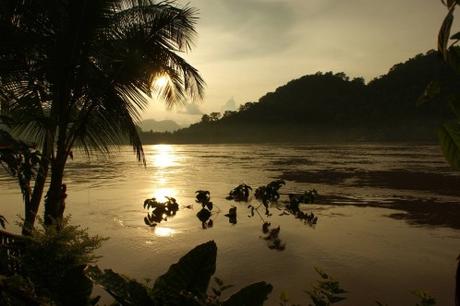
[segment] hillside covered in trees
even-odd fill
[[[373,80],[366,84],[362,78],[351,79],[343,73],[320,72],[293,80],[260,98],[258,102],[249,102],[240,106],[239,111],[228,111],[223,114],[218,113],[204,114],[200,122],[172,133],[143,133],[142,137],[145,143],[188,143],[263,142],[302,142],[311,141],[318,142],[353,141],[430,141],[436,139],[436,127],[451,116],[447,101],[449,96],[455,90],[453,74],[433,50],[424,55],[420,54],[403,63],[393,66],[387,74]],[[434,81],[439,85],[433,86],[438,95],[426,103],[419,103],[421,97],[429,84]]]

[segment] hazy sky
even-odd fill
[[[205,99],[197,105],[190,105],[186,108],[167,111],[162,103],[153,101],[143,118],[172,119],[182,124],[198,121],[202,113],[221,110],[232,97],[237,105],[250,101],[256,101],[267,92],[271,91],[293,79],[320,71],[344,72],[352,77],[363,76],[367,81],[388,71],[391,66],[435,47],[437,32],[444,17],[446,9],[438,0],[225,0],[189,0],[190,5],[199,9],[199,20],[197,26],[198,37],[191,53],[184,56],[201,72],[207,84]]]

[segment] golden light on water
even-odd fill
[[[166,201],[166,197],[176,197],[177,191],[173,188],[158,188],[153,191],[153,196],[156,200],[161,202]]]
[[[161,168],[165,168],[170,167],[174,164],[175,160],[175,156],[173,148],[171,145],[156,145],[154,149],[153,161],[153,165],[156,167]]]
[[[168,175],[174,170],[168,169],[176,164],[177,160],[177,156],[174,147],[170,145],[154,145],[153,148],[153,154],[149,156],[151,157],[150,163],[155,167],[152,170],[152,184],[151,188],[152,196],[158,201],[162,202],[166,201],[166,197],[172,197],[177,198],[178,192],[173,186],[169,180]]]
[[[155,235],[159,237],[171,237],[175,232],[175,230],[171,228],[167,227],[163,227],[157,226],[154,231]]]

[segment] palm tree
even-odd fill
[[[25,216],[24,232],[28,232],[33,225],[49,171],[51,170],[50,183],[45,206],[45,223],[49,225],[61,219],[63,212],[61,190],[66,162],[74,146],[80,146],[88,155],[95,151],[108,153],[111,146],[129,140],[138,159],[145,163],[142,146],[135,124],[152,93],[152,83],[157,77],[167,75],[169,81],[162,93],[167,104],[171,106],[188,98],[202,98],[204,82],[197,70],[180,57],[180,53],[189,51],[195,34],[196,10],[188,6],[178,7],[174,1],[130,0],[49,0],[45,1],[25,0],[1,0],[0,8],[0,107],[3,114],[14,120],[15,131],[22,137],[33,140],[40,146],[42,153],[41,167],[36,179],[30,207]]]
[[[23,197],[23,199],[26,209],[30,207],[31,195],[32,195],[30,183],[36,175],[40,166],[40,153],[35,148],[15,139],[6,131],[0,129],[0,166],[2,166],[7,173],[16,178]],[[4,228],[5,226],[5,221],[4,217],[0,216],[0,226]]]

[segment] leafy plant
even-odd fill
[[[280,226],[279,226],[275,228],[270,228],[272,224],[268,222],[264,222],[262,226],[262,231],[265,235],[267,235],[262,238],[268,242],[268,246],[270,249],[274,249],[280,251],[281,251],[285,250],[286,244],[282,242],[282,241],[279,237],[280,230]]]
[[[321,279],[313,286],[311,290],[306,291],[312,301],[314,306],[328,306],[337,303],[346,299],[343,295],[347,292],[340,287],[340,283],[332,278],[326,273],[322,271],[318,268],[315,268],[316,272],[320,275]],[[311,306],[313,304],[308,304]]]
[[[206,207],[208,207],[211,211],[212,209],[212,202],[210,202],[210,192],[208,191],[203,190],[199,190],[195,192],[196,196],[196,202],[202,204],[203,208]],[[209,207],[209,203],[211,203],[210,205]]]
[[[249,185],[244,184],[240,184],[229,192],[229,194],[226,199],[240,202],[242,201],[247,202],[249,198],[250,193],[252,189]]]
[[[166,197],[167,200],[164,202],[159,202],[154,198],[144,200],[144,209],[152,209],[147,215],[144,219],[145,224],[149,226],[154,227],[159,223],[163,221],[167,221],[167,218],[170,217],[175,216],[179,209],[179,205],[174,197]]]
[[[87,270],[87,274],[93,281],[101,286],[121,305],[139,305],[139,306],[152,304],[147,288],[143,285],[122,275],[116,273],[110,269],[106,269],[102,271],[96,266],[90,266]]]
[[[2,215],[0,215],[0,225],[4,230],[6,226],[6,223],[8,223],[6,218]]]
[[[231,207],[229,210],[228,214],[225,214],[225,216],[229,218],[229,223],[234,224],[238,223],[237,222],[237,207]]]
[[[163,275],[154,282],[153,287],[149,287],[125,276],[120,275],[110,270],[101,271],[97,266],[89,267],[88,272],[91,278],[113,296],[120,305],[139,306],[155,305],[174,306],[192,305],[253,306],[261,306],[272,289],[271,285],[264,282],[252,284],[240,290],[225,301],[220,301],[222,292],[231,286],[225,286],[221,280],[215,277],[218,288],[211,288],[212,292],[208,296],[207,292],[211,277],[215,272],[216,266],[217,246],[212,240],[196,247],[186,254]]]
[[[7,132],[0,129],[0,164],[6,171],[10,175],[16,178],[22,194],[25,208],[26,219],[29,219],[30,211],[34,209],[32,205],[32,196],[31,183],[36,177],[40,170],[41,156],[40,152],[36,150],[34,146],[15,139]],[[26,233],[30,234],[31,229],[29,223],[24,227],[27,228]],[[4,219],[0,218],[0,225],[4,226]]]
[[[458,170],[460,169],[460,95],[457,93],[451,93],[447,99],[452,112],[456,118],[443,124],[438,130],[438,136],[443,153],[446,159],[452,167]],[[460,79],[460,49],[456,45],[460,40],[460,32],[451,35],[455,9],[459,2],[455,0],[440,0],[447,7],[448,12],[444,19],[438,34],[438,51],[442,56],[445,62],[456,72],[457,76],[456,82],[457,86]],[[441,84],[436,81],[432,81],[427,87],[424,93],[419,100],[419,105],[432,99],[441,94]]]
[[[199,220],[200,220],[202,224],[202,228],[205,229],[213,227],[213,221],[211,218],[212,213],[211,212],[210,210],[206,208],[202,208],[196,215]]]
[[[279,305],[282,306],[302,306],[299,304],[290,304],[290,301],[286,292],[282,292],[280,295],[279,299],[280,303]]]
[[[273,288],[271,284],[264,282],[258,282],[243,288],[234,294],[227,300],[222,303],[222,306],[262,306],[267,298],[267,297],[271,292]]]
[[[414,291],[413,294],[420,299],[420,302],[415,305],[417,306],[432,306],[436,305],[436,299],[424,291],[420,290],[416,290],[418,291]]]
[[[310,214],[303,212],[300,208],[300,203],[310,204],[308,203],[313,203],[315,199],[318,195],[318,191],[314,190],[307,191],[301,195],[289,194],[289,202],[286,206],[287,211],[292,214],[298,219],[302,220],[306,223],[312,226],[316,224],[318,220],[318,216],[317,218],[312,211]]]
[[[34,285],[30,280],[23,277],[17,274],[11,275],[13,276],[0,275],[0,305],[9,306],[30,306],[51,305],[51,301],[45,297],[39,297],[36,292]]]
[[[280,199],[279,189],[286,184],[284,180],[276,180],[271,182],[265,186],[258,187],[255,192],[255,197],[259,200],[260,200],[267,208],[269,203],[278,201],[279,197]]]
[[[223,280],[217,277],[214,277],[215,286],[211,287],[211,294],[208,295],[206,303],[208,305],[220,305],[221,303],[221,297],[222,293],[231,288],[235,286],[233,285],[225,285]]]
[[[202,224],[202,228],[205,229],[209,228],[213,226],[213,221],[214,220],[210,219],[212,214],[211,212],[213,208],[213,204],[210,200],[211,198],[210,193],[211,192],[202,190],[198,190],[197,192],[196,190],[196,202],[201,204],[202,205],[202,209],[198,212],[196,216],[200,220]]]
[[[92,291],[92,282],[85,276],[85,269],[87,264],[95,262],[98,256],[94,255],[94,251],[100,247],[102,242],[107,239],[96,236],[90,236],[86,230],[76,226],[69,225],[69,219],[67,216],[64,220],[62,229],[58,230],[53,226],[45,226],[41,219],[42,229],[34,230],[30,242],[24,244],[23,252],[20,258],[22,274],[29,279],[34,285],[38,295],[48,297],[58,305],[88,305],[94,302],[89,297]]]

